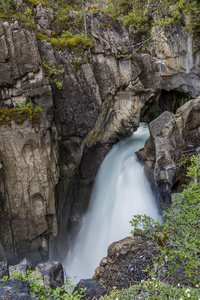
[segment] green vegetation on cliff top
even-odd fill
[[[85,20],[86,13],[90,11],[96,13],[100,9],[107,15],[113,18],[122,20],[127,28],[131,26],[134,33],[140,32],[147,33],[155,25],[163,26],[166,33],[169,25],[173,25],[178,22],[186,30],[198,33],[200,32],[200,2],[195,0],[165,0],[161,1],[155,0],[114,0],[116,1],[106,0],[90,1],[90,5],[84,0],[54,0],[23,0],[22,4],[19,3],[14,5],[12,0],[2,0],[0,7],[0,17],[5,18],[14,17],[19,19],[24,26],[30,27],[37,31],[36,5],[42,4],[44,9],[48,12],[49,8],[53,10],[54,19],[52,22],[53,27],[52,38],[46,36],[44,32],[40,31],[39,30],[38,37],[49,41],[57,48],[67,47],[76,49],[78,44],[86,50],[94,44],[87,35],[87,28]],[[65,37],[62,36],[65,31],[71,32],[71,37]],[[54,32],[54,28],[59,28],[58,32]],[[110,23],[106,23],[106,27],[110,27]],[[80,37],[77,35],[85,33],[86,34]]]

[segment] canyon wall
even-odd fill
[[[31,101],[33,108],[40,106],[43,110],[40,114],[40,125],[35,126],[28,120],[20,125],[12,121],[10,125],[0,125],[0,258],[11,262],[16,261],[28,255],[33,261],[37,262],[48,257],[48,247],[49,237],[53,235],[52,250],[60,257],[64,254],[59,245],[65,238],[67,249],[66,229],[75,230],[77,224],[88,206],[92,185],[99,166],[112,145],[125,136],[129,136],[137,129],[140,119],[149,122],[166,110],[174,111],[190,98],[196,98],[200,93],[200,78],[199,69],[200,55],[199,38],[190,36],[178,27],[156,36],[158,47],[146,52],[134,53],[134,33],[126,30],[121,21],[110,17],[102,12],[89,10],[86,16],[88,34],[93,41],[93,49],[86,51],[82,57],[69,49],[55,49],[50,42],[37,39],[34,30],[25,27],[15,18],[0,18],[0,107],[15,107],[20,100],[25,104]],[[51,37],[55,27],[53,11],[45,8],[42,4],[37,4],[35,8],[37,19],[37,29]],[[55,81],[47,76],[46,66],[57,71],[56,80],[63,85],[59,89]],[[79,60],[79,64],[75,64],[74,58]],[[161,29],[154,28],[155,33]]]

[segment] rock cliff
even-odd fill
[[[0,126],[0,233],[0,257],[14,262],[28,255],[37,262],[48,256],[48,243],[50,235],[57,236],[52,243],[53,250],[60,257],[66,254],[60,250],[67,228],[74,228],[88,205],[92,185],[99,166],[112,145],[124,136],[130,136],[138,126],[140,119],[150,121],[166,110],[174,111],[189,98],[194,98],[200,94],[199,85],[199,62],[200,54],[198,38],[193,38],[179,28],[170,30],[166,35],[156,35],[157,39],[161,39],[158,49],[134,54],[134,36],[132,32],[128,32],[121,22],[98,10],[88,10],[86,17],[87,31],[93,42],[93,48],[80,55],[69,48],[56,49],[49,40],[56,31],[59,36],[60,26],[56,22],[52,8],[46,7],[45,4],[38,3],[33,7],[37,24],[36,29],[24,28],[23,24],[13,16],[12,18],[0,18],[0,107],[14,107],[20,101],[26,104],[31,101],[33,108],[38,106],[43,109],[40,126],[33,126],[29,120],[21,124],[4,125]],[[46,38],[36,38],[35,31],[46,34]],[[49,71],[56,73],[56,81],[49,75]],[[14,1],[21,3],[23,9],[27,8],[23,1]],[[155,33],[160,29],[154,28]]]
[[[154,173],[149,177],[154,178],[159,195],[160,203],[163,208],[165,208],[169,206],[171,202],[171,193],[174,192],[181,191],[180,186],[184,181],[184,175],[185,171],[183,166],[180,165],[180,162],[187,162],[192,155],[197,154],[200,143],[200,135],[199,131],[200,125],[199,119],[200,105],[200,96],[194,100],[191,100],[179,108],[175,114],[166,111],[153,121],[149,125],[151,136],[147,141],[143,150],[139,151],[139,156],[145,159],[145,163],[147,172]]]

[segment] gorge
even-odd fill
[[[180,158],[194,155],[200,144],[200,121],[199,117],[200,103],[200,42],[199,33],[194,34],[190,31],[184,31],[179,23],[171,24],[164,29],[157,25],[151,28],[152,39],[146,48],[135,51],[143,40],[143,34],[135,33],[133,24],[127,30],[121,20],[112,16],[95,6],[91,1],[82,13],[71,9],[67,20],[62,21],[62,11],[66,12],[66,8],[59,9],[59,1],[37,1],[13,0],[10,10],[0,4],[0,261],[6,261],[10,264],[14,264],[27,257],[35,264],[49,259],[49,240],[53,259],[64,261],[71,243],[70,236],[76,234],[80,223],[89,206],[94,181],[98,170],[103,160],[113,145],[124,138],[132,136],[141,122],[149,122],[150,136],[138,156],[145,164],[145,170],[151,184],[156,186],[161,208],[166,210],[171,204],[171,193],[180,192],[184,179],[183,170],[179,165]],[[33,109],[40,107],[43,111],[39,113],[40,123],[35,125],[30,117],[21,123],[9,117],[9,110],[17,107],[20,100],[25,108],[30,102]],[[80,26],[84,27],[84,23],[87,29],[87,39],[80,36]],[[156,19],[155,10],[150,17]]]
[[[76,276],[75,281],[82,279],[92,278],[94,274],[95,269],[98,265],[101,259],[106,256],[108,246],[112,243],[121,239],[130,234],[131,228],[129,221],[132,219],[132,215],[143,214],[150,216],[155,220],[163,220],[159,211],[159,205],[145,176],[143,168],[137,160],[136,152],[144,145],[144,142],[148,136],[148,129],[146,124],[142,123],[135,133],[130,137],[122,140],[112,148],[104,160],[98,172],[87,213],[85,215],[81,223],[80,231],[76,237],[73,237],[69,251],[63,265],[65,268],[66,274],[72,278]]]

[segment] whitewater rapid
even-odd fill
[[[144,172],[144,168],[138,161],[135,153],[144,146],[145,141],[149,135],[148,125],[142,123],[136,132],[130,137],[124,139],[114,146],[105,158],[98,172],[95,182],[88,211],[82,220],[81,229],[71,246],[65,261],[63,262],[67,276],[74,278],[76,275],[75,283],[81,279],[90,278],[94,275],[95,268],[99,265],[100,260],[107,255],[107,248],[112,242],[117,241],[130,235],[131,227],[129,222],[134,214],[145,214],[157,220],[161,220],[158,205]]]

